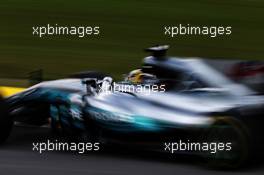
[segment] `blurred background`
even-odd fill
[[[263,32],[264,24],[264,0],[162,0],[65,0],[5,0],[0,3],[0,76],[2,85],[10,78],[22,79],[27,77],[29,72],[38,69],[44,69],[44,79],[60,78],[72,73],[87,70],[98,70],[112,74],[114,77],[118,77],[132,69],[140,66],[142,58],[146,55],[142,50],[147,47],[158,44],[171,44],[170,55],[179,56],[193,56],[209,58],[232,59],[254,59],[259,60],[264,59],[264,36]],[[213,38],[207,36],[189,35],[170,38],[164,34],[164,26],[176,26],[181,23],[196,26],[232,26],[232,35]],[[87,36],[83,38],[76,36],[45,36],[41,38],[32,35],[32,26],[46,26],[47,24],[64,26],[100,26],[100,36]],[[23,80],[15,81],[22,85]]]
[[[147,55],[142,49],[158,44],[170,44],[169,55],[184,57],[200,57],[212,60],[229,60],[233,59],[244,60],[264,60],[264,0],[0,0],[0,85],[28,86],[29,72],[41,69],[43,70],[44,79],[50,79],[61,78],[73,73],[88,70],[96,70],[108,73],[119,79],[125,74],[141,65],[142,58]],[[176,163],[167,160],[147,158],[139,158],[143,155],[128,155],[122,156],[109,154],[82,156],[68,154],[52,153],[42,156],[35,154],[30,150],[32,142],[36,137],[45,140],[50,133],[30,127],[26,133],[20,128],[16,129],[11,138],[10,144],[0,150],[1,157],[0,164],[1,173],[5,170],[9,174],[25,174],[32,173],[45,174],[49,173],[64,174],[131,174],[172,174],[176,172],[192,174],[202,173],[207,174],[220,174],[224,172],[208,171],[195,167],[189,159],[183,163],[181,158]],[[87,36],[83,38],[67,35],[40,37],[32,35],[32,27],[41,26],[48,26],[46,24],[62,26],[100,26],[100,36]],[[232,35],[213,38],[203,35],[181,35],[171,38],[164,34],[164,26],[177,26],[180,24],[194,26],[232,26]],[[263,174],[263,162],[260,167],[256,174]],[[243,174],[254,174],[251,171],[243,171]],[[241,172],[232,173],[228,174],[240,174]]]

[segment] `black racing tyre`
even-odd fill
[[[0,95],[0,144],[2,144],[6,141],[10,134],[13,127],[13,119],[9,116],[8,112],[8,108],[2,97]]]
[[[85,72],[81,72],[73,74],[69,77],[74,78],[95,78],[99,80],[105,79],[104,78],[109,76],[108,74],[96,71],[83,71]]]
[[[228,150],[217,151],[217,153],[213,153],[210,151],[204,153],[203,156],[205,160],[206,165],[211,168],[218,169],[235,169],[240,168],[248,162],[250,149],[249,142],[249,136],[247,131],[245,127],[240,122],[236,120],[231,118],[227,118],[223,117],[223,118],[216,119],[215,123],[208,129],[205,135],[206,142],[211,143],[225,143],[223,144],[232,143],[228,146],[232,148]]]

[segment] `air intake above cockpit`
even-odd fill
[[[156,46],[145,49],[146,52],[150,52],[152,55],[153,56],[158,59],[163,59],[166,55],[167,50],[169,49],[169,45],[159,45],[157,46]]]

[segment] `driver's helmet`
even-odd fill
[[[137,69],[132,71],[131,71],[126,78],[126,81],[129,81],[136,84],[143,83],[147,80],[156,79],[156,76],[146,73],[143,72],[142,69]]]

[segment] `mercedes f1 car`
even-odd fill
[[[201,156],[216,166],[236,167],[242,164],[247,160],[251,150],[258,147],[261,139],[263,116],[264,101],[263,96],[257,96],[249,89],[241,85],[236,84],[204,64],[201,60],[193,59],[183,59],[171,58],[164,55],[168,47],[155,47],[148,49],[153,55],[145,59],[143,68],[137,73],[130,73],[125,81],[114,83],[111,77],[96,76],[94,73],[84,78],[72,78],[43,82],[4,98],[1,101],[0,136],[0,142],[3,143],[8,137],[14,122],[24,123],[39,126],[50,123],[52,130],[65,133],[70,136],[79,136],[85,134],[92,140],[98,140],[104,144],[112,143],[155,151],[170,153],[174,152]],[[197,146],[195,150],[175,149],[178,141],[190,144],[205,143],[230,143],[229,149],[224,150],[222,148],[212,154],[209,147],[203,151]],[[155,85],[164,84],[166,91],[149,91]],[[135,87],[144,87],[144,91],[137,91]],[[130,90],[123,90],[125,85]],[[117,86],[120,88],[112,88]]]

